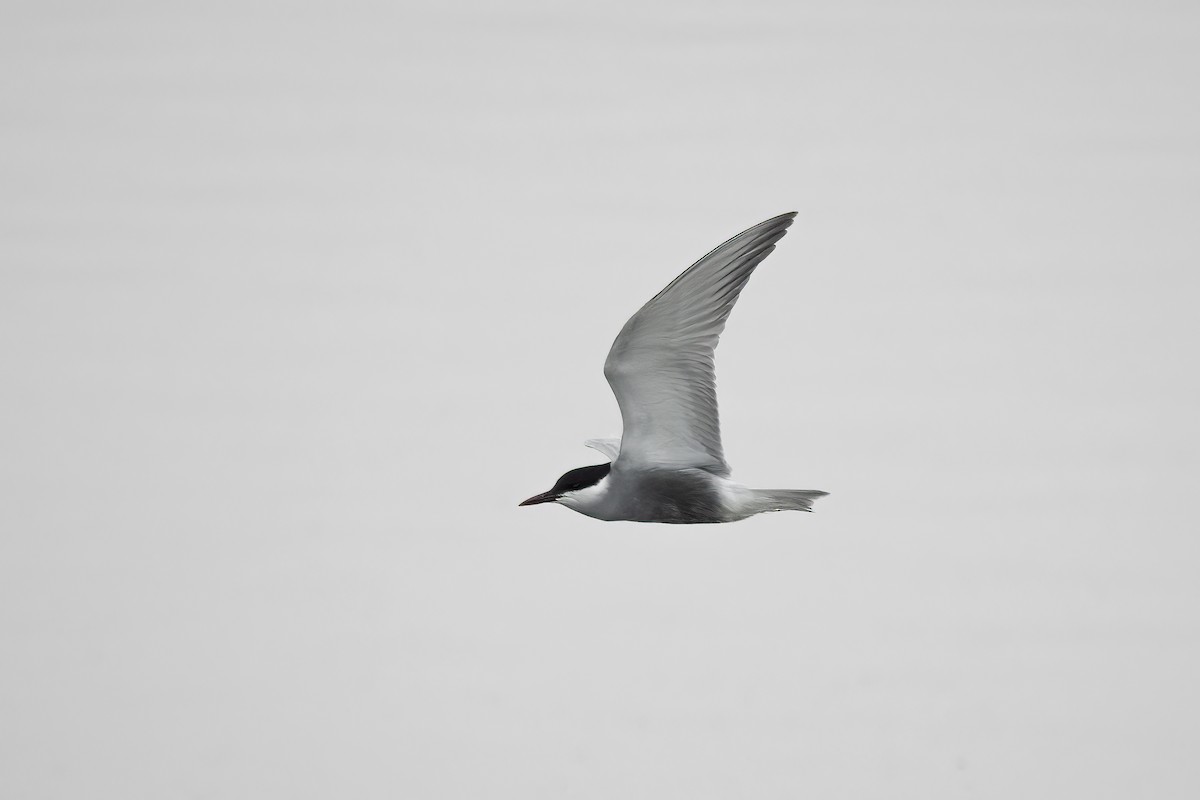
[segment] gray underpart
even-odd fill
[[[758,513],[783,510],[811,510],[812,502],[827,493],[814,490],[754,490],[741,487],[701,469],[667,470],[628,470],[615,466],[605,479],[605,491],[597,497],[563,497],[559,502],[578,512],[601,520],[688,524],[722,523],[744,519]],[[730,492],[725,486],[736,486],[736,491]]]

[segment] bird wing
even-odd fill
[[[756,266],[770,253],[796,217],[794,212],[767,220],[728,240],[686,270],[628,320],[614,342],[603,369],[619,405],[624,426],[616,468],[700,468],[721,476],[729,475],[721,442],[715,382],[714,351],[731,309]]]
[[[611,461],[615,461],[619,454],[621,439],[605,438],[603,439],[589,439],[584,442],[585,446],[597,450],[603,454]]]

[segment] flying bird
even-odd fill
[[[688,268],[630,318],[616,337],[603,370],[620,408],[623,426],[621,439],[592,439],[584,443],[606,455],[610,463],[576,468],[562,475],[551,489],[518,504],[557,503],[596,519],[670,523],[716,523],[737,521],[762,512],[786,510],[811,511],[813,501],[828,493],[820,490],[767,490],[747,488],[731,480],[721,441],[715,383],[714,351],[735,302],[757,265],[773,251],[796,215],[794,211],[762,222],[725,242]]]

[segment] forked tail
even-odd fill
[[[790,510],[812,511],[812,506],[814,501],[828,494],[828,492],[817,490],[753,490],[755,499],[762,503],[761,512],[771,511]]]

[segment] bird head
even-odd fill
[[[596,485],[608,474],[612,465],[607,463],[601,465],[587,466],[571,470],[561,476],[550,490],[534,496],[520,503],[520,506],[532,505],[550,502],[558,502],[574,493]]]

